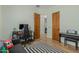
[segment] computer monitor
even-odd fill
[[[19,27],[20,31],[21,30],[24,28],[24,24],[20,24]]]

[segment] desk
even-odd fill
[[[25,33],[22,31],[14,31],[13,34],[14,36],[14,34],[19,35],[21,35]]]
[[[79,34],[70,34],[64,33],[60,33],[60,37],[59,42],[61,42],[61,37],[64,37],[65,38],[64,41],[65,46],[67,43],[67,41],[72,41],[76,43],[76,49],[78,49],[78,44],[79,38]]]
[[[34,40],[34,35],[33,37],[32,31],[25,32],[23,31],[14,31],[12,35],[12,36],[15,41],[17,40],[17,42],[19,38],[20,41],[20,39],[24,41],[25,42],[30,42]],[[16,40],[15,40],[15,39],[16,39]]]
[[[24,39],[24,35],[23,37],[24,33],[23,31],[13,31],[12,34],[12,41],[14,45],[20,43],[22,39],[23,41]],[[21,39],[21,40],[20,41],[20,39]]]
[[[26,40],[29,36],[29,32],[19,31],[14,31],[12,34],[13,37],[15,35],[16,40],[17,38],[18,36],[18,39],[22,39]]]

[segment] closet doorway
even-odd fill
[[[45,39],[47,36],[47,15],[41,15],[40,18],[40,30],[41,38]]]

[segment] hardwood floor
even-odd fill
[[[30,44],[28,45],[32,45],[32,46],[37,43],[41,43],[39,42],[44,43],[50,45],[52,47],[54,47],[62,50],[66,52],[64,53],[79,53],[79,49],[77,50],[76,51],[75,46],[70,45],[64,46],[64,44],[63,43],[59,43],[59,41],[53,40],[49,38],[48,39],[45,35],[44,37],[42,36],[41,38],[36,40]]]
[[[66,46],[65,47],[63,43],[59,43],[59,42],[46,37],[41,37],[40,40],[37,41],[45,43],[53,47],[55,47],[59,49],[63,50],[67,53],[79,53],[79,48],[77,51],[74,46],[68,45]]]

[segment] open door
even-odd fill
[[[59,40],[60,27],[60,12],[54,12],[56,13],[52,13],[52,39],[55,40]]]
[[[34,27],[35,39],[39,39],[40,37],[40,14],[34,13]]]

